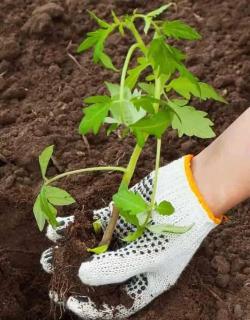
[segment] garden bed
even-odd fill
[[[48,295],[49,276],[42,271],[39,262],[41,252],[51,245],[36,227],[32,212],[32,206],[41,182],[37,158],[42,149],[49,144],[56,144],[55,155],[48,174],[53,175],[65,170],[97,165],[125,165],[135,143],[131,137],[120,142],[111,134],[108,138],[103,131],[97,137],[89,135],[87,144],[75,130],[82,116],[81,107],[83,97],[103,92],[102,81],[107,80],[117,80],[118,75],[113,75],[92,63],[90,53],[83,56],[75,56],[75,49],[87,31],[93,28],[94,22],[89,19],[86,9],[93,10],[102,17],[108,17],[112,8],[120,15],[129,9],[149,10],[159,6],[162,1],[88,1],[78,0],[54,1],[58,6],[44,8],[42,13],[36,10],[49,1],[3,0],[0,5],[0,97],[0,319],[26,320],[51,319]],[[188,320],[220,320],[235,319],[250,320],[250,230],[249,201],[230,212],[230,220],[215,230],[204,243],[173,289],[165,293],[131,319]],[[250,41],[249,26],[250,5],[247,0],[233,1],[190,0],[177,2],[177,12],[171,11],[171,18],[178,17],[196,27],[204,39],[186,47],[189,67],[198,77],[218,88],[230,103],[226,106],[216,103],[206,102],[201,105],[214,122],[217,135],[221,132],[249,106]],[[95,173],[69,178],[61,182],[61,186],[69,191],[79,203],[61,211],[62,215],[71,214],[76,210],[89,210],[107,205],[116,191],[121,178],[120,174]],[[179,140],[172,129],[163,139],[162,165],[188,153],[197,153],[210,142],[185,137]],[[151,139],[142,154],[133,183],[137,182],[153,169],[155,144]],[[129,39],[119,39],[113,36],[109,53],[117,65],[121,65]],[[65,314],[63,320],[76,319],[70,314]],[[72,58],[72,54],[80,62],[79,66]]]

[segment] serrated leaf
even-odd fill
[[[151,41],[148,52],[148,58],[155,70],[158,70],[160,74],[163,74],[170,75],[174,73],[176,69],[179,64],[182,64],[181,60],[185,59],[185,55],[182,52],[175,48],[169,45],[165,42],[165,38],[163,36],[156,38]]]
[[[135,241],[137,239],[143,234],[144,230],[143,228],[139,228],[135,231],[136,232],[130,233],[125,237],[121,239],[125,242],[127,242],[129,243]]]
[[[102,245],[104,246],[100,246],[93,248],[87,248],[87,251],[90,252],[97,254],[101,254],[106,252],[108,248],[108,245]]]
[[[88,49],[93,47],[94,51],[93,52],[93,59],[95,63],[100,62],[107,68],[112,69],[116,71],[117,69],[114,67],[110,58],[104,51],[104,45],[107,38],[114,30],[116,26],[112,25],[108,25],[108,27],[106,28],[100,28],[94,31],[90,32],[87,33],[87,37],[79,46],[77,50],[78,53],[85,51]]]
[[[36,199],[35,203],[33,207],[33,211],[38,227],[40,231],[42,231],[45,225],[46,219],[44,213],[42,209],[41,199],[39,194]]]
[[[152,232],[155,233],[163,234],[167,233],[182,234],[187,232],[192,228],[194,224],[193,224],[189,226],[179,226],[168,224],[161,224],[157,225],[151,225],[147,226],[147,229]]]
[[[45,189],[46,197],[51,204],[56,205],[60,205],[58,206],[65,205],[69,205],[75,203],[75,199],[66,191],[60,188],[51,186],[45,186],[44,189]]]
[[[193,28],[188,25],[182,21],[178,20],[174,20],[172,21],[168,21],[164,22],[163,27],[162,25],[162,30],[165,35],[169,37],[172,37],[176,39],[194,40],[198,40],[201,39],[201,35]]]
[[[181,76],[177,78],[172,80],[166,88],[168,92],[171,88],[173,89],[179,94],[185,98],[185,99],[190,100],[191,96],[191,94],[196,97],[200,97],[201,96],[199,88],[197,87],[197,83],[192,82],[191,80],[185,77],[184,77]]]
[[[79,126],[79,131],[81,134],[85,134],[91,132],[95,134],[97,134],[104,120],[108,113],[109,108],[109,104],[101,103],[96,103],[84,109],[85,114]]]
[[[53,153],[54,147],[54,145],[53,145],[46,147],[39,156],[39,161],[41,173],[43,178],[45,178],[46,173],[49,162]]]
[[[155,208],[157,212],[161,215],[171,215],[173,214],[175,210],[171,203],[167,201],[163,200],[165,201],[160,202],[157,206],[156,204],[156,208]]]
[[[120,188],[120,190],[113,196],[113,200],[115,204],[116,207],[123,212],[129,212],[130,215],[135,215],[148,210],[148,205],[142,197],[137,193],[130,191],[126,188]]]
[[[104,103],[109,103],[111,100],[109,96],[102,95],[99,95],[95,96],[91,96],[84,99],[84,102],[87,104]]]
[[[97,22],[100,27],[105,28],[109,28],[110,26],[107,22],[101,19],[95,15],[95,13],[89,10],[87,10],[87,11],[93,19]]]
[[[211,138],[215,136],[213,129],[212,130],[213,123],[210,119],[206,118],[207,114],[206,112],[200,111],[191,106],[184,106],[180,107],[170,102],[169,106],[173,109],[172,125],[173,129],[177,129],[180,138],[184,134],[191,136],[195,136],[201,138]]]
[[[199,84],[201,95],[201,99],[203,100],[212,99],[223,103],[227,103],[225,99],[215,91],[215,89],[211,86],[205,83],[199,82]]]
[[[101,220],[99,219],[95,221],[94,221],[92,225],[93,225],[93,228],[96,234],[100,233],[101,229],[102,231],[102,227]]]
[[[136,123],[131,126],[132,129],[138,130],[147,133],[147,134],[157,136],[158,140],[165,131],[170,124],[171,122],[171,117],[169,112],[165,111],[159,111],[158,113],[148,117],[140,120]]]

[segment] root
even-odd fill
[[[58,311],[59,309],[59,319],[61,318],[65,310],[65,304],[69,296],[72,292],[73,287],[69,282],[67,275],[67,273],[72,272],[72,268],[71,264],[70,266],[65,266],[56,269],[51,278],[50,284],[49,286],[49,290],[56,293],[57,294],[56,301],[53,299],[51,299],[50,314],[54,317],[52,318],[57,319]]]

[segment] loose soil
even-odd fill
[[[59,300],[65,301],[68,298],[73,295],[88,296],[99,308],[104,304],[102,303],[109,304],[112,300],[112,305],[116,306],[121,304],[129,308],[133,305],[133,301],[125,292],[123,284],[92,287],[85,285],[79,280],[78,271],[82,262],[91,259],[91,253],[86,249],[96,247],[102,238],[102,232],[95,233],[93,229],[93,214],[92,210],[87,211],[83,209],[74,211],[75,220],[67,229],[63,231],[63,239],[59,240],[57,246],[53,251],[53,261],[54,271],[50,283],[50,290],[54,291],[58,294]],[[110,245],[110,250],[115,250],[119,247],[117,241],[113,240]],[[52,303],[53,311],[56,313],[57,305]]]
[[[126,165],[135,141],[129,137],[119,142],[115,134],[107,137],[103,131],[97,137],[88,135],[88,144],[77,134],[77,127],[82,115],[81,108],[83,97],[104,92],[103,80],[116,81],[118,76],[92,64],[90,54],[76,57],[75,48],[86,33],[94,27],[94,22],[89,19],[86,9],[93,10],[102,17],[109,17],[111,8],[119,14],[138,8],[143,11],[158,7],[163,1],[122,0],[112,1],[76,0],[54,1],[55,5],[47,0],[2,0],[0,4],[0,205],[0,320],[33,320],[52,319],[48,294],[50,276],[42,272],[39,262],[41,252],[51,245],[37,229],[32,213],[32,206],[41,182],[37,160],[38,155],[46,145],[55,144],[55,155],[49,169],[50,176],[65,170],[96,165]],[[229,213],[229,221],[218,227],[205,241],[175,286],[131,318],[138,320],[158,319],[163,320],[213,320],[250,319],[250,231],[249,200]],[[250,40],[250,4],[248,0],[233,1],[205,0],[177,1],[177,12],[172,12],[165,17],[181,18],[197,27],[204,39],[196,43],[184,43],[188,56],[188,66],[199,77],[218,88],[230,103],[225,106],[212,102],[202,103],[199,107],[208,112],[215,123],[216,133],[220,133],[249,106]],[[78,203],[60,211],[61,215],[71,214],[76,210],[90,210],[107,205],[119,184],[120,174],[97,173],[65,179],[60,185],[70,191]],[[187,153],[197,153],[211,142],[183,137],[180,141],[171,129],[165,136],[161,162],[165,164]],[[151,139],[141,157],[133,182],[137,182],[153,169],[155,144]],[[121,66],[130,38],[121,39],[114,35],[110,42],[108,51],[117,66]],[[71,313],[65,313],[62,320],[76,319]],[[74,63],[71,54],[77,59],[79,64]]]

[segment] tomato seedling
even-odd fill
[[[174,207],[167,201],[155,202],[162,138],[167,129],[171,127],[177,130],[179,137],[183,135],[210,138],[214,137],[213,122],[207,118],[207,113],[196,109],[191,103],[193,97],[203,100],[211,99],[223,102],[227,102],[209,85],[202,82],[185,67],[185,53],[170,44],[169,39],[198,40],[202,38],[194,28],[179,20],[169,21],[158,20],[159,16],[173,4],[170,3],[146,14],[139,13],[135,10],[132,15],[118,17],[112,12],[113,19],[112,23],[105,22],[90,11],[91,16],[97,23],[100,28],[90,32],[78,48],[78,54],[92,49],[94,62],[102,64],[106,68],[121,73],[120,83],[105,82],[108,94],[92,96],[85,99],[84,115],[79,127],[80,134],[84,135],[91,132],[97,134],[104,123],[108,134],[119,129],[123,137],[127,135],[135,135],[136,144],[127,167],[102,167],[86,168],[63,173],[50,179],[46,178],[46,170],[53,151],[53,146],[46,148],[39,158],[44,183],[34,205],[34,212],[40,231],[44,228],[46,219],[53,227],[57,226],[55,206],[72,204],[74,200],[66,191],[49,185],[55,181],[69,175],[101,170],[122,172],[123,176],[119,190],[113,197],[114,207],[108,226],[104,232],[102,240],[97,248],[90,249],[91,252],[101,253],[108,249],[119,214],[128,222],[136,226],[136,230],[122,240],[130,242],[140,237],[146,229],[156,233],[184,233],[193,226],[151,225],[152,210],[156,211],[162,215],[170,215],[174,213]],[[149,136],[154,136],[157,140],[155,168],[152,197],[150,203],[146,202],[138,193],[133,193],[128,188],[136,167],[137,161]],[[123,37],[126,32],[131,33],[135,41],[129,48],[121,71],[114,66],[112,60],[105,51],[105,42],[113,32],[117,32]],[[141,35],[136,26],[137,20],[143,20],[144,28]],[[131,60],[136,53],[136,64],[130,68]],[[94,222],[94,228],[97,232],[99,228],[98,222]]]

